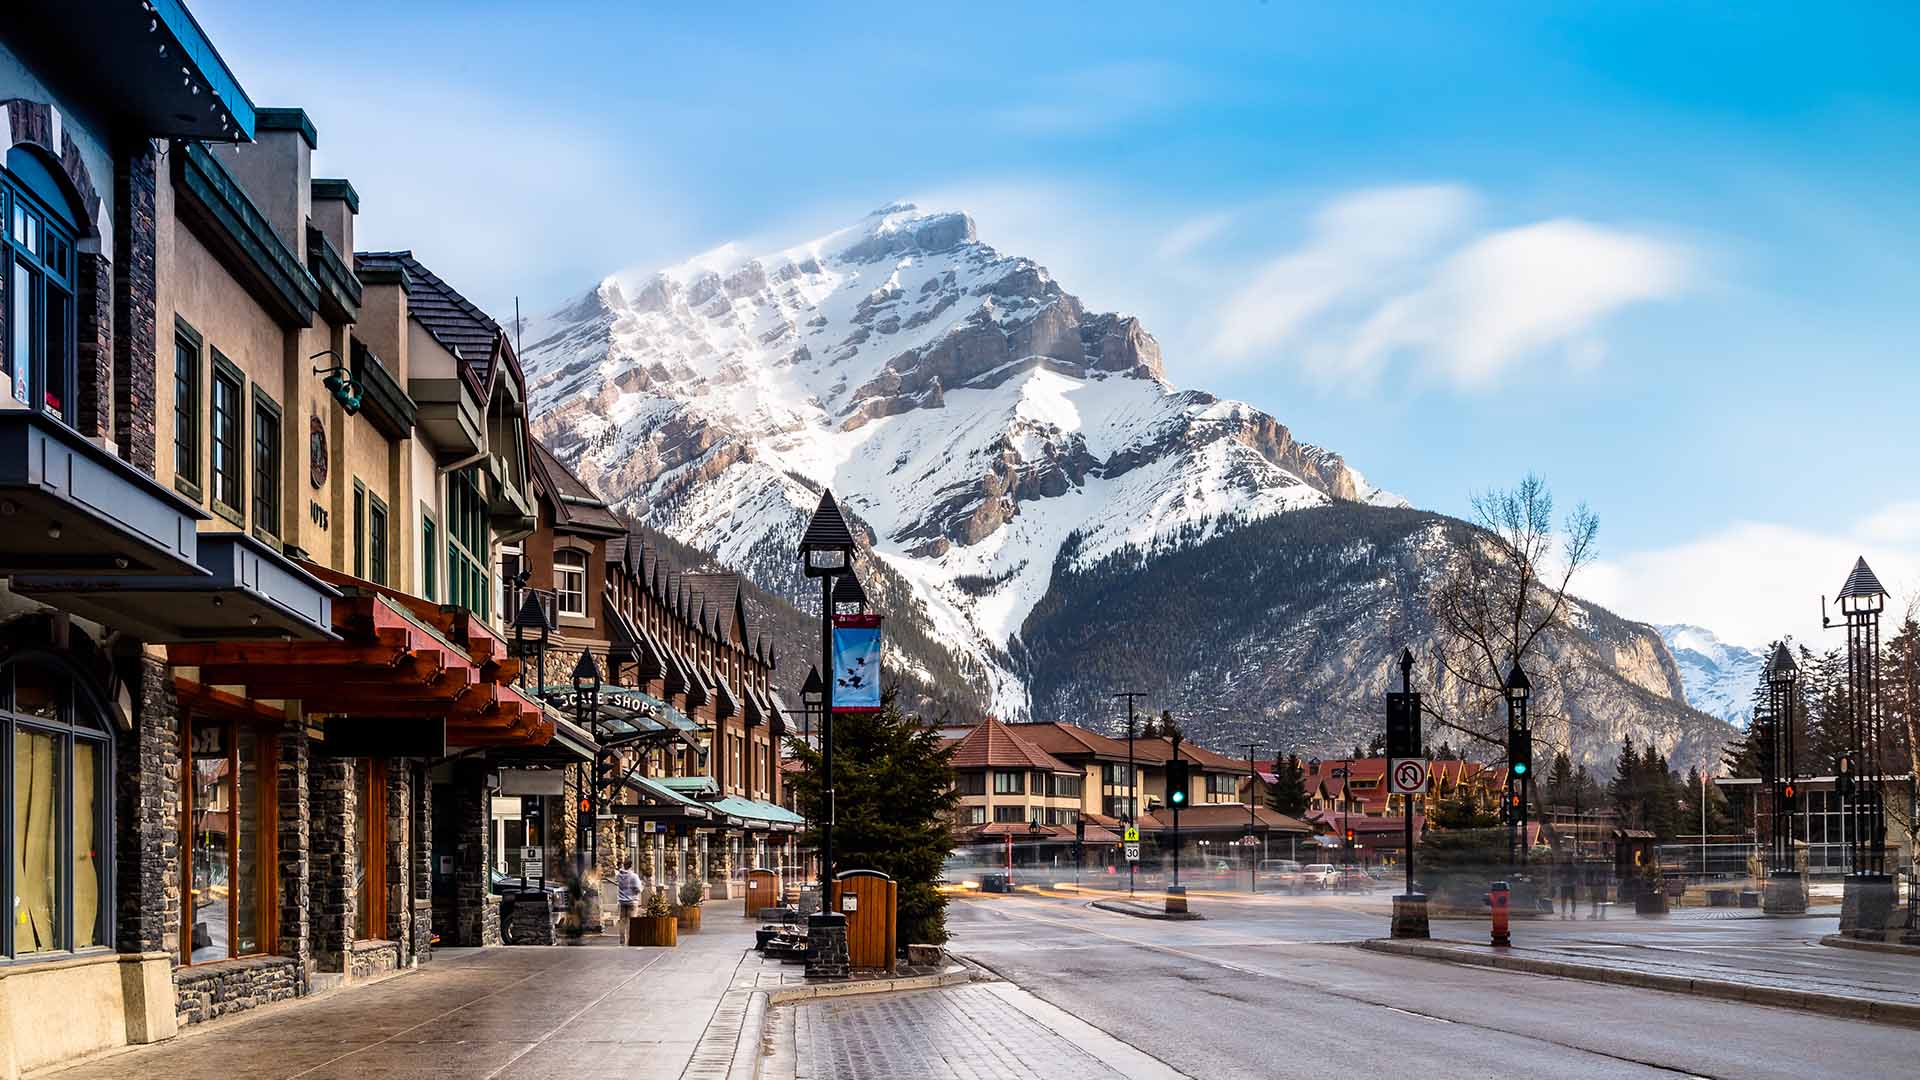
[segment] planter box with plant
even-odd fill
[[[690,880],[682,884],[679,895],[680,904],[677,911],[678,930],[689,932],[697,932],[701,927],[701,906],[704,893],[702,886],[699,882]]]
[[[629,944],[645,946],[672,947],[677,945],[678,923],[672,907],[667,900],[664,890],[656,888],[650,895],[640,915],[630,921]]]

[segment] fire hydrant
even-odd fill
[[[1509,919],[1510,915],[1510,890],[1507,881],[1491,882],[1489,895],[1492,923],[1492,946],[1511,946],[1511,940]]]

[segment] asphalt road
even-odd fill
[[[1267,899],[1195,896],[1204,922],[1157,922],[1089,909],[1082,898],[1024,895],[960,900],[950,906],[951,947],[1049,1002],[1197,1078],[1237,1078],[1381,1074],[1403,1069],[1425,1078],[1514,1076],[1911,1077],[1920,1069],[1920,1031],[1682,995],[1369,954],[1342,942],[1382,935],[1388,923],[1386,897]],[[1809,944],[1833,928],[1831,918],[1638,921],[1615,918],[1607,924],[1534,919],[1516,926],[1516,935],[1578,947],[1642,947],[1765,954],[1806,952],[1805,963],[1842,966],[1855,955]],[[1436,922],[1436,936],[1471,939],[1485,927]]]

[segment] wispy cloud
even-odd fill
[[[1722,639],[1756,647],[1788,633],[1816,649],[1840,642],[1820,632],[1819,597],[1835,595],[1857,557],[1865,557],[1894,596],[1889,609],[1899,612],[1920,590],[1920,530],[1892,538],[1879,533],[1880,513],[1829,534],[1769,522],[1739,521],[1679,545],[1631,552],[1593,564],[1575,586],[1583,595],[1632,618],[1658,622],[1703,622]]]
[[[989,110],[988,120],[995,125],[1016,134],[1039,136],[1087,134],[1123,125],[1166,112],[1191,99],[1195,82],[1179,69],[1161,62],[1109,62],[1040,76],[1030,81],[1025,100]]]
[[[1498,373],[1530,357],[1557,354],[1577,369],[1597,366],[1606,352],[1598,329],[1606,317],[1629,305],[1676,295],[1693,284],[1695,261],[1685,247],[1660,238],[1567,218],[1489,231],[1474,229],[1481,202],[1471,191],[1454,185],[1376,189],[1337,198],[1315,215],[1304,243],[1267,261],[1220,308],[1213,349],[1232,363],[1290,354],[1320,380],[1366,382],[1397,361],[1409,360],[1461,388],[1483,387]]]

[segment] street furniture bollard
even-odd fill
[[[1499,881],[1490,884],[1489,897],[1492,921],[1492,945],[1497,946],[1511,946],[1511,938],[1509,924],[1510,890],[1507,882]]]

